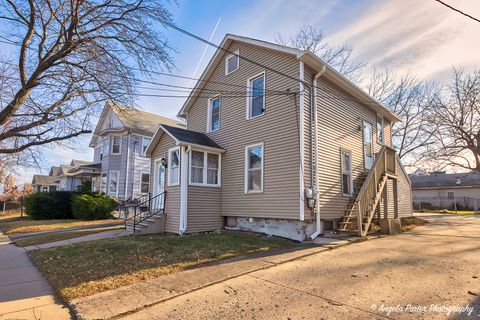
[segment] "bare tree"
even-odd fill
[[[353,50],[351,47],[345,45],[336,47],[332,46],[325,42],[326,33],[323,30],[311,25],[303,25],[295,35],[289,37],[285,37],[279,34],[275,34],[275,42],[279,44],[292,47],[303,50],[310,51],[319,57],[353,82],[360,82],[361,76],[361,72],[367,64],[353,60],[351,57]]]
[[[423,81],[418,81],[413,75],[408,75],[398,78],[395,73],[387,71],[379,72],[375,70],[370,82],[367,85],[367,90],[370,94],[393,112],[399,115],[403,121],[393,124],[392,135],[393,144],[397,151],[404,165],[408,167],[419,167],[425,158],[427,149],[435,143],[433,137],[438,128],[438,124],[434,119],[434,110],[440,101],[439,88],[436,84]]]
[[[0,0],[0,22],[13,31],[1,39],[8,39],[15,51],[13,61],[2,57],[0,75],[0,155],[14,154],[49,143],[61,141],[91,132],[90,116],[102,100],[112,100],[131,105],[134,97],[137,70],[172,68],[171,48],[159,29],[164,22],[171,22],[171,16],[160,1],[148,0]]]
[[[442,103],[435,108],[435,115],[439,127],[434,136],[436,143],[429,148],[429,156],[444,167],[457,167],[469,170],[480,172],[480,70],[475,71],[470,74],[466,74],[463,70],[458,69],[454,69],[452,73],[452,79],[450,84],[444,91],[442,97]]]

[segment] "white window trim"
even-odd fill
[[[244,160],[244,193],[246,194],[263,193],[264,187],[264,160],[265,156],[264,143],[262,142],[260,143],[253,144],[245,147]],[[249,148],[257,147],[260,146],[262,151],[261,168],[261,186],[260,190],[248,190],[248,152]]]
[[[352,154],[350,150],[345,149],[341,148],[341,160],[340,158],[341,164],[341,187],[342,195],[346,197],[352,197],[353,195],[353,175],[352,158]],[[349,185],[350,183],[350,189],[351,193],[349,194],[344,193],[343,190],[343,175],[344,171],[343,167],[344,161],[343,157],[344,153],[345,153],[349,154],[349,158],[350,174]]]
[[[167,185],[170,186],[179,186],[180,184],[180,180],[181,172],[180,167],[181,169],[181,158],[180,147],[178,146],[176,147],[175,147],[168,149],[168,174]],[[171,159],[172,161],[171,153],[178,150],[178,160],[179,158],[178,169],[179,173],[178,178],[178,182],[174,183],[171,182]]]
[[[377,133],[376,131],[377,138],[376,139],[378,144],[383,145],[385,145],[385,120],[383,116],[377,115],[376,120]],[[381,118],[381,126],[382,140],[384,141],[380,141],[378,133],[378,126],[379,124],[378,119]]]
[[[191,174],[192,168],[192,152],[189,152],[189,185],[193,186],[214,187],[221,187],[221,154],[219,153],[211,152],[197,149],[193,149],[190,151],[202,152],[203,154],[203,183],[199,183],[193,182],[191,181],[192,173]],[[207,154],[213,154],[218,156],[218,184],[209,184],[207,183],[208,171],[208,159]]]
[[[208,103],[207,122],[207,133],[212,132],[214,132],[220,130],[221,122],[221,118],[220,114],[222,106],[222,104],[221,95],[219,94],[214,96],[213,97],[208,99]],[[219,128],[214,130],[213,131],[211,127],[212,123],[212,100],[217,99],[217,97],[220,101],[219,116]]]
[[[266,84],[266,73],[267,72],[263,71],[247,79],[247,83],[246,106],[246,119],[252,119],[260,117],[264,115],[265,115],[266,105],[266,96],[265,92]],[[261,76],[265,77],[264,78],[263,95],[263,106],[264,112],[256,116],[251,116],[251,101],[253,97],[252,94],[252,88],[254,87],[250,87],[251,81]]]
[[[122,136],[113,136],[111,137],[110,138],[110,154],[113,155],[121,155],[122,147]],[[119,144],[119,151],[118,153],[114,153],[113,150],[114,142],[114,138],[118,138],[120,139]]]
[[[117,173],[117,184],[116,188],[115,197],[118,198],[119,189],[120,181],[120,170],[109,170],[107,180],[107,190],[106,194],[107,194],[110,196],[112,196],[110,189],[110,188],[112,173]]]
[[[146,170],[140,170],[139,173],[139,178],[138,193],[141,194],[148,194],[150,190],[150,181],[151,181],[150,176],[151,175],[150,171]],[[142,175],[144,174],[148,174],[149,176],[148,187],[149,191],[148,191],[145,193],[141,191],[142,183]]]
[[[234,54],[230,54],[226,56],[225,61],[225,75],[228,75],[239,69],[240,65],[239,50],[239,49],[236,50],[232,53]],[[228,62],[230,58],[237,56],[237,68],[228,72]]]

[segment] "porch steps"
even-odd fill
[[[127,221],[126,226],[126,230],[135,235],[142,234],[159,233],[163,232],[164,213],[157,213],[146,219],[140,222],[135,224],[135,229],[133,221]]]

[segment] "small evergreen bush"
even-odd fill
[[[115,209],[116,203],[113,199],[107,196],[97,194],[87,195],[89,194],[84,194],[78,196],[73,199],[72,203],[72,207],[73,215],[76,219],[91,220],[97,220],[111,218],[113,210]]]

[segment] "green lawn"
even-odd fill
[[[152,278],[193,267],[200,264],[230,257],[268,250],[279,247],[290,246],[294,244],[287,240],[243,233],[224,232],[181,236],[171,235],[156,235],[130,236],[87,242],[44,250],[29,251],[29,256],[50,282],[65,299],[69,300],[124,286],[135,282]]]
[[[4,215],[0,214],[0,231],[7,235],[13,234],[34,232],[41,231],[61,229],[76,227],[88,226],[111,223],[118,223],[121,221],[117,219],[111,219],[90,221],[86,221],[75,219],[42,220],[34,220],[25,215],[22,219],[19,213],[9,213],[11,214]]]
[[[90,229],[71,231],[62,231],[33,236],[15,241],[15,244],[18,246],[23,247],[42,244],[52,242],[64,240],[71,239],[87,235],[109,230],[123,229],[124,228],[123,224],[118,226],[108,227]]]

